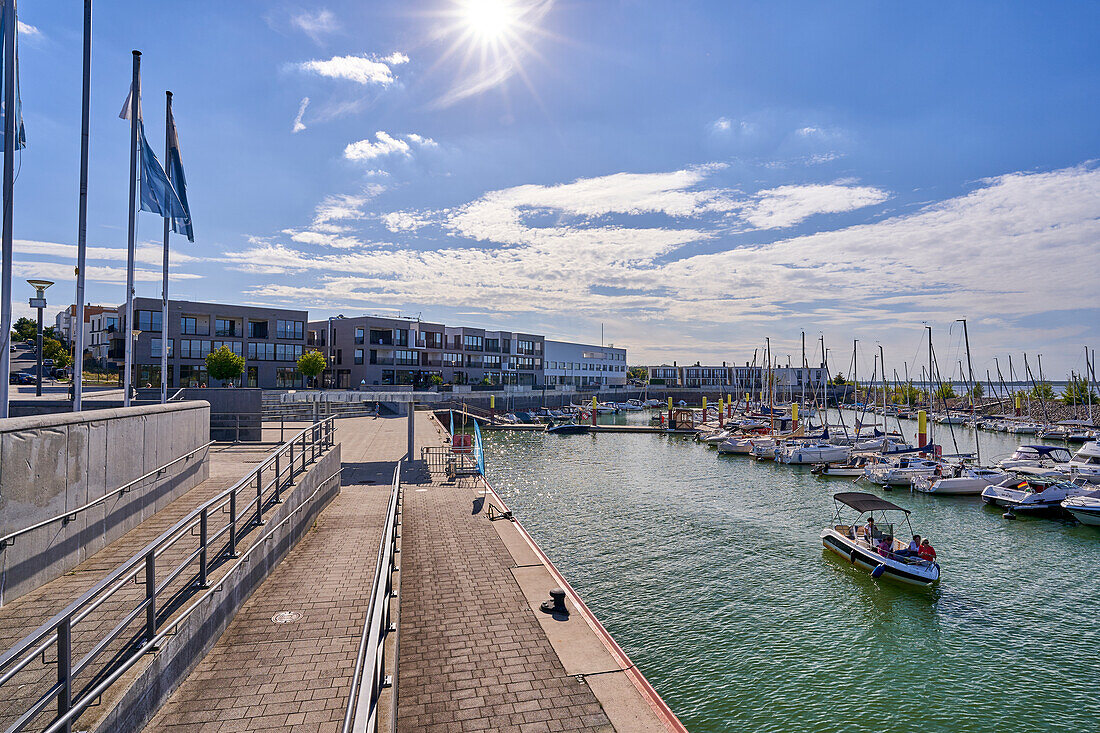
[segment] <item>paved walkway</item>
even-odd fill
[[[353,418],[338,421],[336,438],[340,442],[344,468],[341,494],[321,513],[315,525],[247,601],[211,652],[201,661],[146,728],[151,731],[280,731],[301,730],[338,731],[342,723],[375,570],[375,563],[395,465],[405,453],[406,421],[402,419]],[[282,611],[296,611],[302,617],[290,623],[273,623],[273,616]]]
[[[0,608],[0,650],[7,650],[93,586],[108,572],[127,560],[200,504],[233,484],[273,449],[269,444],[214,444],[208,453],[209,475],[207,479],[69,572],[47,583]],[[128,584],[72,629],[73,659],[79,659],[145,595],[144,585]],[[0,695],[0,729],[6,728],[30,702],[39,697],[56,681],[56,664],[32,663],[7,684]],[[194,549],[193,544],[181,542],[169,548],[157,563],[175,564]],[[257,534],[252,532],[241,537],[241,548],[247,547]],[[211,533],[225,524],[215,514],[211,522]],[[184,574],[176,585],[188,583],[193,576]],[[211,578],[217,577],[217,567],[211,567]],[[121,640],[108,651],[115,651],[123,644]]]
[[[439,480],[405,488],[403,508],[400,649],[398,672],[398,731],[574,731],[611,730],[611,724],[591,688],[567,673],[511,570],[519,566],[484,512],[485,497],[471,481],[462,486]],[[441,440],[436,424],[425,419],[417,423],[418,433]]]

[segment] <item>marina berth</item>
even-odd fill
[[[860,492],[843,492],[834,495],[835,514],[832,523],[821,532],[823,546],[845,559],[855,568],[869,572],[873,578],[888,579],[907,584],[926,587],[937,583],[940,578],[940,568],[930,544],[913,547],[908,539],[916,537],[909,519],[910,511],[874,495]],[[895,527],[903,521],[907,531],[900,538],[895,535]],[[843,516],[848,508],[856,513],[854,519],[845,521]]]
[[[1015,513],[1041,515],[1062,515],[1064,510],[1062,504],[1065,500],[1093,493],[1093,489],[1076,482],[1028,476],[1011,476],[998,484],[986,488],[982,493],[982,498],[987,504],[1008,508],[1007,517]]]

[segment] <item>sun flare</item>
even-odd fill
[[[471,33],[486,42],[497,41],[514,30],[519,19],[519,11],[515,4],[509,0],[464,0],[462,7],[462,13],[464,21]]]

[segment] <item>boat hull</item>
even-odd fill
[[[878,553],[857,544],[834,529],[829,528],[822,531],[821,537],[825,548],[848,560],[853,566],[869,573],[880,565],[885,566],[882,577],[905,584],[928,588],[938,582],[940,574],[939,567],[936,563],[923,563],[919,565],[910,565],[882,557]]]

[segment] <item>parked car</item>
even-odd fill
[[[44,367],[48,367],[52,368],[54,365],[54,360],[52,359],[43,359],[42,363]]]
[[[19,372],[10,374],[9,379],[9,384],[30,385],[36,384],[36,378],[34,375],[22,372]]]

